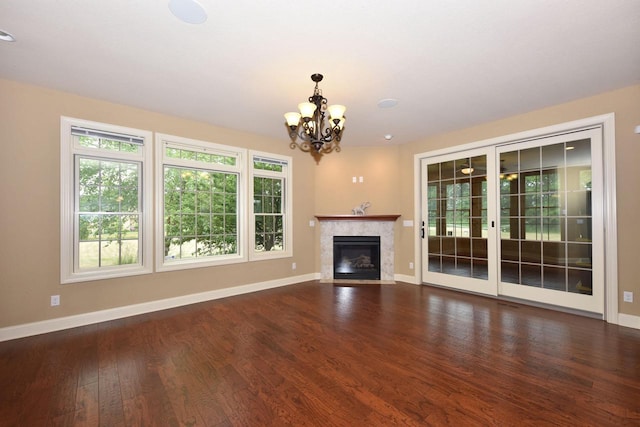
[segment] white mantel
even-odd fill
[[[352,215],[315,215],[320,222],[321,268],[321,281],[333,281],[333,236],[380,236],[381,268],[381,282],[394,282],[394,228],[395,222],[400,215],[392,215],[366,215],[362,216]]]

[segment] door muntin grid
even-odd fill
[[[593,295],[592,248],[591,139],[576,140],[500,153],[499,197],[500,203],[500,278],[502,282],[566,292]]]
[[[437,163],[427,165],[427,218],[426,231],[428,242],[428,271],[488,280],[488,249],[487,245],[488,231],[487,206],[487,167],[486,156],[482,155]]]

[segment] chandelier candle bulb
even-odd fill
[[[341,121],[346,110],[346,106],[340,105],[335,104],[328,107],[329,114],[331,119],[335,123]]]
[[[309,102],[304,102],[306,103],[299,103],[298,107],[303,118],[312,118],[316,109],[317,109],[317,106]]]
[[[289,112],[284,115],[287,122],[287,125],[291,128],[295,128],[297,127],[299,123],[301,118],[301,114],[296,112]]]

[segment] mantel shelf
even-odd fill
[[[398,214],[386,214],[382,215],[314,215],[319,221],[395,221],[402,215]]]

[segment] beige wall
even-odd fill
[[[313,273],[315,269],[314,234],[307,221],[314,213],[314,186],[314,167],[307,167],[312,160],[309,155],[289,149],[286,134],[281,141],[137,109],[0,79],[0,183],[0,239],[0,327],[4,327],[229,287]],[[294,257],[276,260],[252,262],[250,268],[242,264],[151,274],[124,278],[60,285],[60,119],[62,115],[83,119],[125,126],[293,156],[294,228]],[[58,307],[50,307],[50,295],[60,294],[62,304]],[[296,262],[298,268],[292,272],[291,262]]]
[[[311,228],[308,223],[317,214],[348,214],[354,206],[364,201],[371,201],[370,214],[396,213],[403,215],[396,224],[396,273],[413,276],[408,264],[415,261],[413,228],[402,227],[402,220],[414,218],[414,158],[415,154],[612,112],[616,113],[616,147],[620,312],[640,316],[640,264],[637,259],[640,228],[635,226],[634,218],[640,210],[640,200],[635,189],[640,183],[640,136],[633,133],[634,127],[640,123],[640,85],[477,126],[399,146],[369,147],[349,147],[346,133],[342,152],[327,155],[317,163],[308,154],[288,149],[288,139],[276,140],[51,90],[0,79],[0,183],[0,234],[4,243],[0,246],[0,327],[15,325],[268,280],[319,272],[319,227]],[[204,268],[65,285],[59,285],[60,172],[59,167],[59,131],[61,115],[143,129],[294,156],[294,258],[255,263]],[[631,304],[622,302],[622,290],[634,291],[635,302]],[[62,306],[49,308],[49,296],[61,294]],[[352,176],[363,177],[364,183],[352,183]],[[291,262],[297,262],[297,270],[291,271]]]
[[[370,202],[371,206],[366,210],[367,214],[400,214],[399,209],[400,192],[398,191],[400,184],[398,172],[399,168],[399,147],[390,145],[385,147],[346,147],[339,153],[333,153],[326,156],[316,166],[315,186],[316,190],[315,206],[318,214],[351,214],[353,208],[366,201]],[[357,182],[353,184],[353,177],[357,177]],[[363,182],[359,182],[362,176]]]

